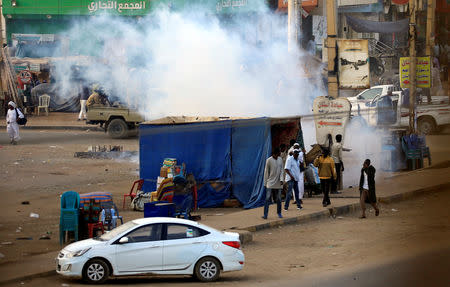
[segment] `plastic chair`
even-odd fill
[[[143,185],[145,180],[141,179],[134,182],[129,193],[123,195],[123,208],[124,210],[125,206],[126,197],[130,197],[131,201],[136,197],[136,193],[138,190],[142,190]],[[135,190],[135,186],[137,185],[137,187]]]
[[[41,107],[43,109],[45,109],[46,114],[48,117],[48,110],[50,102],[50,96],[46,94],[39,96],[39,104],[37,108],[38,117],[39,115]]]
[[[94,229],[101,229],[103,235],[104,231],[104,226],[102,222],[97,222],[95,223],[88,223],[88,230],[89,238],[93,238]]]
[[[79,240],[78,239],[78,235],[79,219],[78,221],[79,213],[79,208],[80,198],[78,193],[74,191],[66,191],[61,197],[61,201],[60,224],[59,228],[60,232],[60,244],[64,243],[65,231],[74,231],[75,235],[75,241]]]

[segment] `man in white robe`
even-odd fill
[[[7,126],[7,131],[9,135],[11,144],[16,145],[18,140],[20,139],[19,132],[19,126],[17,122],[17,116],[18,114],[19,118],[24,118],[24,116],[22,112],[18,109],[17,108],[16,104],[12,101],[11,100],[8,104],[8,110],[6,118]]]

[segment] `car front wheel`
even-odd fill
[[[86,264],[83,270],[83,278],[87,283],[94,284],[100,284],[106,281],[109,275],[109,268],[107,264],[102,260],[98,259],[94,259],[86,263]]]
[[[205,282],[212,282],[218,279],[220,274],[220,265],[217,259],[210,257],[204,257],[197,262],[194,273],[195,273],[195,277],[199,280]]]

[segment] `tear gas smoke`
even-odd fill
[[[313,98],[326,94],[321,79],[321,67],[306,66],[311,77],[305,77],[303,66],[306,56],[302,50],[287,53],[286,19],[268,12],[260,16],[262,20],[257,25],[243,17],[234,20],[233,24],[224,25],[216,16],[200,12],[171,12],[166,9],[161,9],[135,23],[122,19],[104,16],[90,18],[86,21],[75,22],[70,30],[65,33],[71,44],[71,50],[83,55],[91,55],[90,63],[82,65],[81,73],[86,82],[100,84],[111,97],[138,109],[148,120],[168,116],[220,116],[243,117],[268,116],[287,116],[311,114]],[[357,129],[349,129],[344,139],[344,146],[352,148],[352,152],[344,154],[345,165],[344,186],[358,184],[360,167],[364,158],[371,158],[375,166],[379,165],[377,150],[377,135]],[[73,63],[59,61],[53,71],[65,94],[74,94],[67,91],[77,89],[78,83],[71,80],[71,67]],[[306,148],[315,142],[315,130],[311,119],[302,122]]]
[[[286,116],[310,113],[313,98],[324,94],[319,70],[315,71],[309,67],[309,72],[314,78],[305,78],[300,60],[303,55],[302,51],[287,53],[286,26],[285,19],[271,13],[264,14],[257,26],[242,17],[231,25],[224,25],[216,16],[198,12],[192,13],[185,12],[175,13],[162,8],[150,16],[140,19],[138,24],[121,19],[104,16],[91,18],[87,21],[73,23],[73,27],[65,34],[70,40],[72,51],[95,56],[89,64],[83,66],[81,74],[90,83],[99,83],[110,96],[137,108],[148,120],[170,115],[203,116],[239,116],[243,117],[266,116]],[[57,64],[53,72],[64,90],[74,89],[75,84],[70,77],[71,63]]]

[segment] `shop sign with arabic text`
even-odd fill
[[[420,88],[431,88],[431,72],[430,57],[417,57],[416,70],[416,86]],[[409,88],[410,82],[410,74],[409,76],[410,68],[410,57],[400,57],[399,68],[400,72],[399,74],[400,78],[400,82],[401,88]]]
[[[136,1],[116,0],[114,1],[93,1],[89,2],[87,9],[88,9],[89,14],[98,14],[105,13],[109,14],[128,15],[143,15],[147,14],[149,7],[149,0],[140,1]]]

